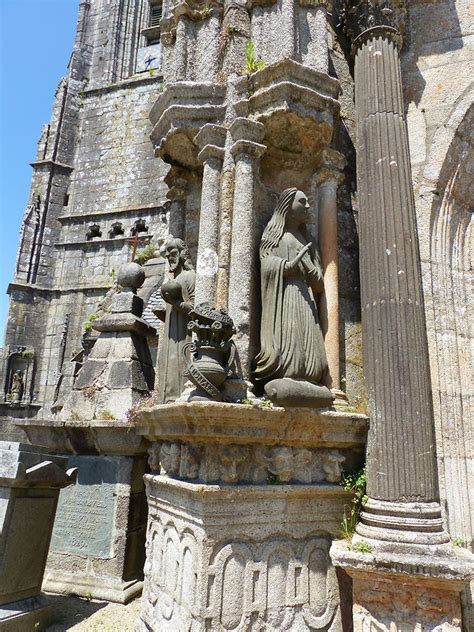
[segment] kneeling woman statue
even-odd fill
[[[272,217],[264,230],[260,246],[262,304],[261,339],[261,349],[256,359],[255,379],[265,384],[265,393],[275,404],[297,406],[329,406],[332,400],[330,390],[321,385],[328,367],[322,334],[319,322],[315,297],[323,289],[321,268],[318,260],[311,254],[311,244],[305,236],[305,225],[309,219],[309,204],[305,194],[295,188],[289,188],[282,192]]]

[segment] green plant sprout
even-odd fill
[[[255,49],[254,43],[251,41],[247,41],[245,48],[245,69],[247,74],[251,74],[258,71],[263,69],[266,65],[266,61],[256,54]]]

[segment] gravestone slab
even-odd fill
[[[114,515],[116,508],[116,489],[118,480],[119,464],[114,460],[104,457],[89,457],[73,456],[68,460],[71,467],[81,467],[78,477],[76,486],[63,490],[60,495],[51,544],[52,549],[63,552],[83,554],[106,558],[111,556]]]
[[[82,469],[73,493],[60,494],[43,587],[48,592],[75,594],[124,603],[141,591],[144,559],[144,544],[147,511],[143,482],[146,462],[145,457],[114,455],[70,455],[69,464]]]

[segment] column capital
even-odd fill
[[[190,172],[178,166],[172,166],[170,170],[164,179],[165,182],[169,188],[166,196],[168,200],[174,201],[185,200],[189,192],[189,183],[191,176]]]
[[[321,152],[318,158],[317,165],[317,169],[312,178],[312,183],[317,186],[320,187],[326,184],[337,186],[343,182],[344,178],[343,170],[347,162],[343,154],[331,148],[324,148]]]
[[[233,122],[229,130],[234,141],[244,140],[247,141],[251,141],[258,143],[263,139],[265,132],[265,127],[263,124],[244,117],[238,117]]]
[[[227,129],[221,125],[206,123],[194,137],[193,142],[202,150],[207,145],[213,145],[220,148],[224,147],[226,139]]]
[[[344,0],[343,8],[340,15],[340,23],[343,32],[351,42],[353,55],[370,38],[378,36],[384,36],[395,42],[400,49],[402,45],[406,11],[405,0]]]
[[[230,151],[234,159],[234,160],[238,160],[245,156],[249,156],[255,159],[259,159],[266,149],[266,146],[259,143],[247,140],[238,140],[231,146]]]

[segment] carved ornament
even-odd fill
[[[401,48],[406,15],[405,0],[362,0],[358,2],[353,0],[345,0],[340,16],[340,25],[344,33],[352,43],[353,53],[371,37],[382,36],[390,38]]]
[[[217,483],[234,484],[242,482],[255,484],[292,483],[308,484],[325,482],[336,483],[341,479],[343,464],[346,458],[339,450],[324,448],[311,449],[282,446],[218,445],[174,442],[155,442],[149,450],[149,462],[151,470],[166,476],[183,480],[200,480],[206,483]]]

